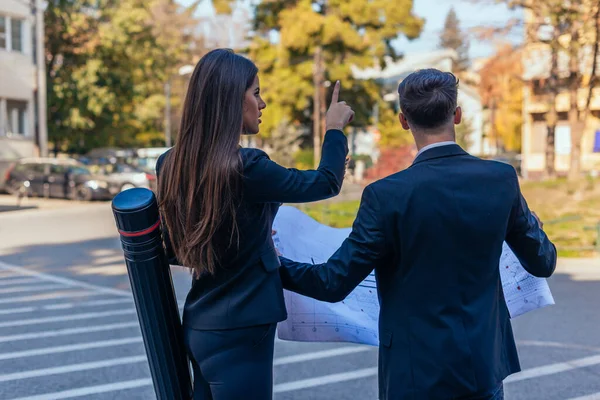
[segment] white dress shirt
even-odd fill
[[[422,153],[428,150],[433,148],[438,147],[455,144],[457,143],[453,141],[444,141],[442,142],[438,142],[430,144],[424,147],[419,150],[415,157],[416,158]]]

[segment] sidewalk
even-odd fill
[[[42,210],[78,207],[91,204],[97,204],[103,202],[94,202],[74,201],[63,199],[52,199],[33,197],[25,197],[21,199],[19,204],[17,196],[5,194],[0,194],[0,212],[6,212],[13,211],[11,212],[37,209]]]
[[[560,258],[559,256],[555,274],[565,274],[570,276],[573,281],[596,281],[600,280],[600,257],[586,258]]]
[[[334,203],[348,201],[360,200],[363,192],[364,188],[363,186],[357,183],[350,183],[345,181],[342,186],[341,192],[336,196],[332,198],[323,201],[323,203]]]

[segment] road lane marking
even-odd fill
[[[12,265],[0,261],[0,269],[24,275],[36,277],[40,279],[64,284],[70,286],[76,286],[93,290],[103,293],[123,296],[132,297],[132,293],[129,291],[104,287],[88,283],[67,278],[60,277],[40,272],[32,271],[26,268]]]
[[[549,347],[571,349],[590,350],[588,351],[600,352],[600,347],[596,347],[576,344],[559,342],[549,341],[524,340],[520,340],[516,342],[518,346]]]
[[[600,392],[599,392],[579,397],[570,399],[568,400],[600,400]]]
[[[0,279],[14,278],[17,277],[23,277],[23,275],[19,273],[17,273],[13,271],[0,271]]]
[[[60,289],[67,289],[70,287],[65,287],[65,285],[59,284],[61,285],[55,284],[48,284],[44,285],[23,286],[19,286],[6,288],[0,288],[0,294],[12,293],[16,293],[36,291],[42,291]]]
[[[83,297],[103,295],[103,293],[94,291],[84,290],[85,291],[63,292],[52,292],[47,294],[39,295],[16,297],[5,299],[0,299],[0,304],[22,303],[29,302],[33,302],[47,300],[51,300],[63,298]]]
[[[136,310],[132,308],[132,309],[106,311],[76,314],[39,318],[2,322],[0,324],[0,328],[8,327],[32,325],[65,321],[73,321],[87,319],[102,318],[120,315],[135,314]]]
[[[329,384],[342,382],[355,379],[363,378],[377,375],[377,367],[369,368],[306,379],[278,384],[274,386],[274,392],[278,393],[291,391],[314,387]],[[504,382],[509,383],[530,379],[589,366],[600,364],[600,355],[596,355],[561,363],[557,363],[525,370],[506,379]],[[588,400],[597,399],[593,397]],[[587,398],[577,400],[587,400]]]
[[[103,348],[143,342],[142,336],[129,337],[118,339],[101,341],[87,342],[75,344],[40,348],[14,352],[6,353],[0,353],[0,360],[5,360],[61,353],[99,348]],[[286,365],[289,364],[351,354],[366,351],[371,349],[367,347],[348,347],[293,355],[274,359],[274,366]]]
[[[564,362],[554,363],[524,370],[507,378],[504,382],[508,383],[521,381],[559,373],[595,365],[600,364],[600,355],[591,356],[577,359]]]
[[[95,326],[76,328],[72,328],[48,331],[48,330],[23,334],[0,336],[0,343],[33,339],[36,339],[44,337],[51,337],[64,336],[83,333],[97,332],[128,328],[139,327],[139,323],[137,322],[130,322]]]
[[[42,310],[59,310],[83,307],[91,307],[104,305],[125,304],[133,304],[133,299],[118,298],[116,299],[96,300],[73,303],[74,302],[62,303],[40,306],[5,309],[0,309],[0,315],[14,314],[19,313],[38,312]]]
[[[84,387],[57,392],[18,398],[11,400],[47,400],[66,399],[110,392],[138,388],[152,385],[152,380],[148,378],[140,379],[93,386]]]
[[[0,315],[6,315],[10,314],[23,313],[32,312],[38,309],[35,307],[21,307],[23,308],[5,309],[0,309]]]
[[[147,361],[146,355],[141,355],[137,356],[134,356],[110,359],[99,361],[66,365],[58,367],[45,368],[41,369],[24,371],[8,374],[0,375],[0,382],[12,381],[32,378],[53,375],[84,371],[95,369],[138,363]]]
[[[129,303],[133,303],[133,298],[129,299],[118,298],[116,299],[97,300],[74,303],[65,303],[50,305],[42,306],[43,309],[51,310],[72,308],[77,307],[90,307],[102,305],[109,305]]]
[[[321,376],[312,378],[289,382],[274,385],[273,393],[280,393],[315,387],[323,385],[342,382],[357,379],[376,376],[378,368],[373,366],[372,368],[368,368],[352,371]]]
[[[277,358],[273,361],[275,366],[295,363],[308,361],[325,358],[334,357],[350,354],[373,350],[374,349],[370,347],[348,346],[349,347],[344,347],[320,351],[308,353],[304,353],[288,356]]]
[[[62,353],[91,349],[110,347],[136,343],[143,343],[142,336],[137,336],[135,337],[131,337],[111,340],[88,342],[76,344],[41,348],[7,353],[0,353],[0,360],[6,360],[51,354]]]
[[[33,278],[24,278],[12,279],[2,280],[2,278],[0,278],[0,286],[7,286],[12,285],[23,284],[34,283],[39,282],[39,279]]]

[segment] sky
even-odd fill
[[[510,20],[520,16],[519,11],[511,11],[503,4],[495,4],[494,0],[414,0],[413,8],[416,15],[425,18],[426,22],[420,37],[412,41],[402,38],[393,42],[398,51],[407,54],[435,50],[438,45],[440,33],[443,27],[445,18],[451,7],[455,8],[462,30],[482,25],[504,26]],[[491,56],[496,46],[492,43],[472,40],[470,45],[469,54],[472,59]],[[210,0],[204,0],[198,10],[199,15],[210,16],[213,12]],[[515,33],[505,39],[517,44],[523,36],[519,32]],[[180,4],[189,5],[193,0],[179,0]]]

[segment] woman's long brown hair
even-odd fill
[[[241,194],[241,160],[239,152],[239,142],[243,127],[243,104],[246,90],[252,85],[257,74],[257,68],[252,62],[226,49],[217,49],[208,53],[200,60],[192,74],[185,100],[179,133],[174,147],[166,157],[158,181],[158,197],[161,214],[165,222],[175,254],[182,264],[193,269],[196,279],[205,274],[215,274],[224,244],[239,244],[239,233],[236,222],[236,212]]]

